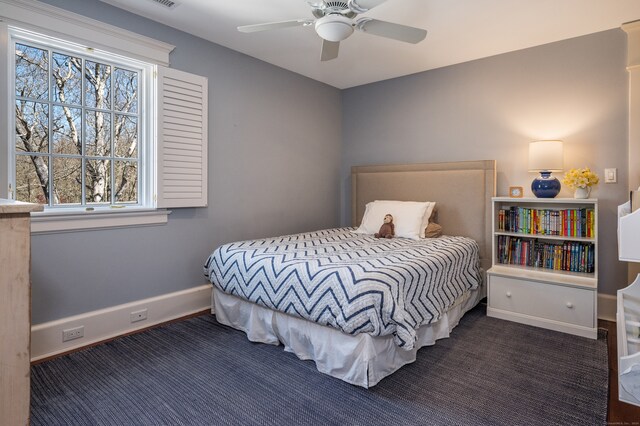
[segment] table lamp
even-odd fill
[[[529,145],[529,172],[539,172],[541,176],[533,180],[531,187],[533,194],[539,198],[555,198],[560,191],[562,183],[556,178],[551,176],[551,172],[559,172],[563,170],[563,142],[559,140],[543,140],[539,141],[532,141]]]

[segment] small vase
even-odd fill
[[[561,184],[559,180],[551,175],[551,172],[547,171],[541,171],[540,174],[541,176],[534,179],[531,185],[531,189],[534,195],[539,198],[553,198],[557,196],[561,189]]]
[[[580,187],[576,188],[574,194],[574,198],[579,199],[585,199],[589,198],[591,187],[587,187],[583,188]]]

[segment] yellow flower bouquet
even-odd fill
[[[599,183],[599,179],[598,175],[593,172],[588,168],[584,168],[580,169],[572,169],[567,172],[564,176],[562,183],[566,185],[571,189],[584,188],[589,188]]]

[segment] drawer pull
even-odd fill
[[[510,298],[512,295],[513,294],[509,291],[507,292],[506,293],[506,297]]]
[[[568,302],[567,301],[566,306],[567,308],[572,309],[574,305],[572,304],[574,303]]]

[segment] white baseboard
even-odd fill
[[[604,294],[602,293],[598,293],[598,318],[601,319],[613,322],[616,322],[617,303],[617,299],[615,295]]]
[[[31,360],[35,361],[89,345],[98,342],[198,312],[211,309],[211,297],[212,287],[209,283],[197,287],[86,313],[49,322],[32,326],[31,331]],[[614,322],[616,318],[616,296],[598,293],[598,318]],[[63,330],[84,325],[84,337],[66,342],[62,341]],[[131,323],[130,313],[143,309],[147,309],[147,319]]]
[[[31,360],[35,361],[135,331],[201,311],[211,309],[211,296],[212,288],[211,283],[185,290],[128,303],[32,326],[31,331]],[[84,336],[80,338],[66,342],[62,342],[63,330],[80,326],[84,326]],[[131,323],[131,312],[147,309],[147,319]]]

